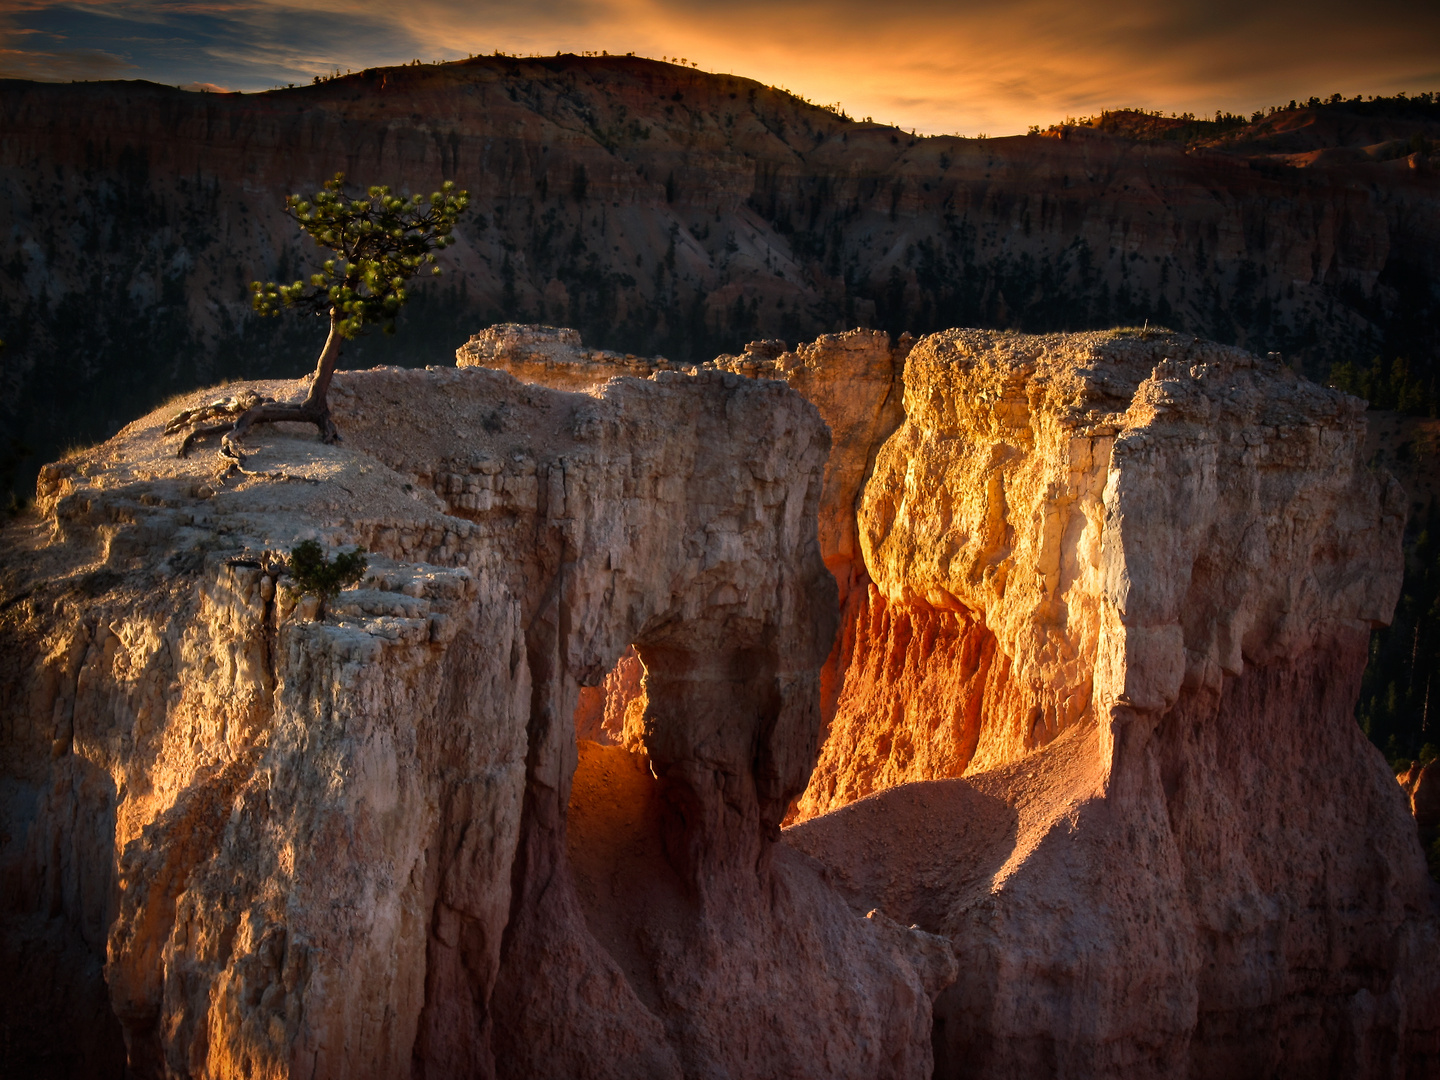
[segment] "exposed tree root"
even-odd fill
[[[175,434],[189,428],[177,452],[177,457],[186,458],[194,442],[221,433],[220,455],[242,464],[247,457],[240,441],[255,423],[296,422],[314,424],[323,442],[330,444],[340,441],[340,437],[325,400],[315,400],[313,395],[301,403],[279,402],[249,389],[234,396],[176,414],[166,423],[165,434]]]

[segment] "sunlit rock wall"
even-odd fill
[[[858,908],[874,907],[954,940],[964,974],[936,1003],[937,1075],[1282,1076],[1436,1075],[1440,984],[1427,956],[1437,945],[1437,903],[1404,798],[1352,716],[1370,628],[1389,619],[1399,587],[1403,498],[1394,482],[1365,468],[1363,404],[1301,380],[1278,364],[1189,338],[1092,335],[1040,338],[956,330],[919,341],[906,364],[906,422],[881,450],[858,517],[871,588],[828,739],[800,810],[823,815],[787,832],[787,840],[828,865]]]

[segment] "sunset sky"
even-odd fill
[[[1181,112],[1248,111],[1296,98],[1440,90],[1440,1],[1422,0],[1183,0],[1164,4],[1134,0],[763,0],[711,3],[700,0],[543,0],[508,4],[469,0],[333,0],[304,4],[251,0],[98,0],[85,4],[35,0],[4,0],[0,15],[0,76],[57,80],[127,78],[248,90],[309,81],[316,74],[419,59],[441,60],[497,51],[549,54],[587,50],[683,58],[705,70],[744,75],[824,103],[839,102],[849,113],[925,132],[1002,135],[1107,108],[1132,106]]]

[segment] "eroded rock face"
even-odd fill
[[[1300,654],[1325,637],[1387,620],[1398,588],[1402,497],[1397,488],[1380,489],[1359,462],[1365,424],[1355,402],[1242,352],[1188,339],[1084,335],[1043,338],[956,331],[925,338],[906,368],[906,423],[882,450],[858,514],[866,567],[876,586],[830,742],[802,806],[811,814],[900,781],[963,774],[1011,761],[1118,702],[1151,717],[1168,711],[1184,686],[1215,688],[1251,663]],[[931,761],[886,736],[904,728],[929,731]],[[915,633],[942,646],[908,648]],[[928,662],[933,654],[947,673],[941,679]]]
[[[822,556],[840,586],[842,605],[867,582],[856,525],[856,507],[880,448],[904,419],[902,373],[914,339],[905,333],[892,348],[888,336],[880,331],[858,329],[822,336],[791,351],[780,341],[754,342],[741,355],[716,357],[715,366],[754,378],[782,379],[813,403],[832,432],[832,451],[826,466],[819,525]]]
[[[624,653],[598,686],[581,686],[575,716],[576,735],[578,739],[612,745],[625,745],[634,752],[642,749],[641,735],[643,731],[645,697],[643,688],[644,666],[633,646]]]
[[[1422,767],[1417,763],[1413,764],[1407,775],[1400,778],[1418,826],[1423,830],[1440,828],[1440,770],[1434,761]]]
[[[754,377],[784,378],[814,400],[836,437],[821,510],[821,548],[846,597],[824,698],[829,727],[788,843],[824,862],[857,911],[879,910],[954,941],[964,974],[936,1004],[937,1075],[1437,1075],[1440,989],[1425,956],[1437,943],[1435,901],[1403,799],[1351,717],[1370,626],[1388,619],[1399,585],[1403,498],[1394,483],[1365,469],[1360,403],[1305,382],[1280,365],[1185,336],[1100,334],[1040,338],[952,330],[889,359],[890,379],[904,366],[904,423],[889,438],[882,338],[837,334],[791,352],[780,342],[758,342],[714,364]]]
[[[1388,618],[1399,586],[1402,501],[1387,477],[1364,469],[1359,404],[1264,360],[1187,337],[1098,334],[1038,338],[955,330],[910,344],[860,330],[795,348],[767,340],[682,374],[639,359],[635,380],[557,332],[508,329],[477,338],[493,359],[584,392],[549,390],[485,370],[345,373],[335,392],[344,448],[273,433],[243,476],[164,456],[154,416],[44,477],[44,527],[4,535],[29,577],[6,584],[4,672],[6,956],[68,958],[54,995],[113,1024],[84,1060],[113,1063],[121,1029],[135,1071],[159,1075],[900,1076],[1020,1077],[1440,1076],[1440,921],[1405,795],[1351,717],[1370,625]],[[359,541],[375,552],[370,577],[322,621],[274,575],[274,552],[312,532],[331,547]]]
[[[773,339],[749,343],[741,353],[684,369],[736,372],[750,378],[783,380],[815,404],[832,434],[832,450],[826,462],[819,512],[818,535],[822,558],[838,584],[844,633],[838,637],[821,673],[822,715],[827,726],[834,714],[845,671],[851,665],[854,640],[852,627],[864,608],[869,577],[860,551],[856,507],[879,450],[903,419],[902,372],[914,339],[906,333],[892,346],[886,333],[858,329],[823,336],[790,350],[784,341]],[[456,353],[458,366],[484,365],[508,371],[524,381],[560,388],[594,390],[619,373],[649,374],[674,367],[662,358],[640,359],[584,349],[575,330],[505,324],[481,331]],[[588,737],[598,730],[598,712],[620,718],[635,694],[629,683],[615,683],[602,705],[598,694],[584,699],[577,725]],[[618,731],[618,720],[605,722]]]
[[[851,912],[808,859],[773,843],[786,808],[806,783],[820,726],[818,682],[835,623],[835,593],[814,536],[828,437],[813,408],[782,385],[719,372],[612,381],[593,396],[542,390],[491,370],[343,373],[332,392],[342,447],[264,430],[244,474],[172,457],[156,413],[43,477],[40,523],[6,532],[10,571],[4,627],[5,938],[45,955],[90,957],[65,978],[92,996],[102,959],[110,1008],[136,1076],[677,1076],[703,1069],[818,1076],[929,1075],[931,999],[956,973],[945,941]],[[645,709],[609,770],[581,769],[572,725],[581,686],[598,684],[630,645],[644,666]],[[367,580],[332,604],[325,620],[278,575],[278,552],[311,535],[333,549],[359,542],[373,554]],[[632,861],[666,869],[667,906],[622,941],[611,929],[635,918]],[[113,1034],[86,1060],[115,1062]]]
[[[906,362],[906,422],[881,450],[859,510],[860,537],[873,586],[855,638],[835,720],[800,811],[822,815],[787,831],[787,841],[827,864],[858,909],[872,907],[954,940],[964,975],[936,1004],[937,1076],[1435,1075],[1440,1068],[1440,979],[1426,960],[1437,944],[1437,903],[1400,789],[1351,716],[1370,626],[1388,619],[1399,587],[1403,500],[1396,485],[1364,468],[1361,403],[1302,381],[1278,365],[1189,338],[1092,335],[1040,338],[955,330],[921,340]]]
[[[832,451],[826,462],[819,517],[821,555],[841,587],[842,604],[851,589],[865,581],[856,528],[856,505],[879,448],[904,419],[901,376],[914,339],[906,333],[893,347],[884,332],[860,329],[822,336],[793,350],[778,339],[752,342],[738,355],[723,355],[699,365],[676,365],[662,357],[645,358],[586,348],[575,329],[500,323],[472,336],[456,353],[457,367],[482,366],[507,371],[523,381],[560,389],[593,390],[622,373],[647,376],[666,370],[735,372],[750,378],[783,380],[815,404],[832,433]]]

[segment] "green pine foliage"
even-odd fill
[[[1417,759],[1424,764],[1435,757],[1440,740],[1440,508],[1432,503],[1424,520],[1411,522],[1406,531],[1404,581],[1391,626],[1372,631],[1369,657],[1355,714],[1363,730],[1400,773]],[[1373,409],[1386,409],[1413,416],[1434,417],[1440,414],[1440,388],[1434,368],[1418,367],[1402,356],[1386,360],[1376,356],[1368,364],[1345,361],[1331,366],[1329,384],[1366,400]]]
[[[336,597],[342,589],[361,580],[369,566],[364,549],[359,547],[350,552],[338,553],[333,560],[327,560],[321,545],[313,540],[306,540],[294,545],[286,570],[303,594],[315,595],[320,601],[322,608]]]
[[[1367,365],[1344,361],[1331,366],[1329,383],[1336,388],[1366,400],[1372,408],[1396,411],[1407,415],[1435,417],[1440,400],[1440,389],[1435,369],[1418,368],[1407,359],[1399,356],[1387,362],[1377,355]]]
[[[369,186],[368,198],[349,200],[344,195],[344,173],[338,173],[308,200],[295,193],[287,198],[285,211],[314,242],[336,253],[338,258],[328,259],[308,279],[286,284],[251,282],[252,306],[261,315],[277,315],[283,306],[297,307],[317,313],[335,311],[339,317],[336,326],[343,338],[354,338],[366,324],[381,324],[386,333],[394,333],[394,319],[407,298],[405,283],[428,266],[432,275],[440,275],[434,251],[454,244],[453,226],[468,205],[469,195],[448,180],[426,200],[419,193],[407,198],[393,195],[388,185]]]

